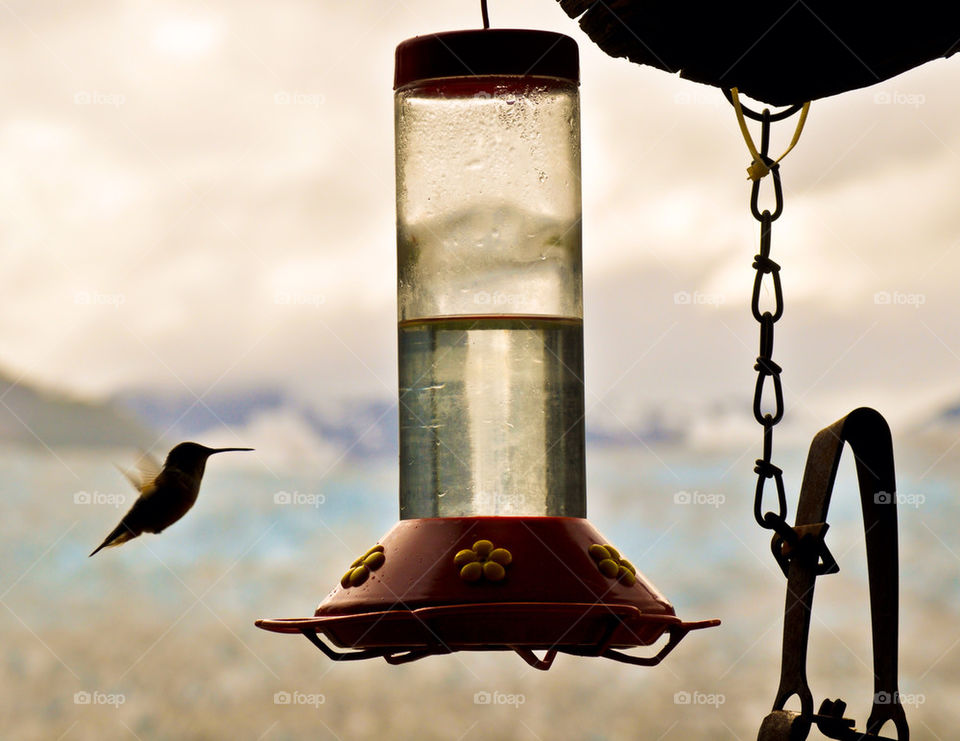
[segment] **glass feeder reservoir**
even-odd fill
[[[641,665],[655,665],[691,630],[717,625],[717,621],[682,623],[669,602],[587,521],[585,484],[578,54],[574,40],[558,34],[523,30],[457,31],[409,39],[397,47],[395,83],[399,371],[400,521],[373,546],[347,566],[339,585],[320,603],[313,618],[258,620],[260,628],[305,635],[330,658],[342,660],[383,657],[393,664],[457,650],[514,650],[536,668],[547,669],[558,652],[606,657]],[[653,644],[667,632],[669,639],[656,656],[645,658],[622,653],[621,649]],[[320,636],[336,646],[354,651],[336,652]]]
[[[570,38],[532,32],[486,31],[411,40],[398,48],[395,97],[397,181],[400,455],[400,518],[481,515],[586,516],[584,476],[584,422],[579,119],[576,48]],[[494,37],[508,38],[507,51],[533,35],[535,48],[552,44],[543,58],[494,56],[496,74],[482,74],[453,50],[467,44],[494,43]]]

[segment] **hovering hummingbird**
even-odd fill
[[[168,454],[162,468],[153,457],[145,453],[137,463],[138,472],[121,471],[141,494],[118,525],[90,555],[94,555],[103,548],[121,545],[145,532],[159,533],[184,516],[196,501],[207,459],[211,454],[235,451],[251,451],[253,448],[209,448],[193,442],[184,442],[175,446]]]

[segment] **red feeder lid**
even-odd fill
[[[441,78],[509,75],[553,77],[579,84],[579,60],[577,43],[571,38],[558,33],[536,30],[514,29],[485,29],[448,32],[415,37],[402,42],[396,49],[396,59],[394,89],[425,80]]]
[[[319,605],[314,617],[257,620],[258,627],[281,633],[303,633],[326,655],[336,660],[384,657],[390,664],[461,650],[513,650],[536,668],[547,669],[558,652],[604,657],[641,665],[656,665],[689,631],[716,625],[719,621],[681,622],[672,606],[640,572],[596,531],[586,519],[561,517],[493,517],[417,518],[398,522],[375,546],[351,563],[338,586]],[[621,649],[652,645],[666,633],[670,639],[656,656],[648,658],[622,654]],[[354,652],[337,653],[319,639],[321,633],[334,645]],[[547,650],[545,659],[536,658],[532,650]]]

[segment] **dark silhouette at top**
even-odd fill
[[[578,18],[585,33],[608,54],[662,69],[691,80],[724,88],[734,87],[754,98],[777,106],[799,103],[872,85],[939,57],[948,57],[960,48],[960,3],[926,0],[900,5],[824,0],[778,0],[734,2],[641,2],[637,0],[558,0],[570,18]]]

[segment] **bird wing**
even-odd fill
[[[136,464],[140,474],[141,482],[140,490],[143,494],[147,494],[149,489],[152,491],[155,487],[156,480],[162,469],[160,463],[151,455],[144,450]]]
[[[149,495],[155,488],[155,482],[162,469],[158,461],[146,451],[141,451],[141,455],[136,464],[137,471],[132,471],[116,466],[120,471],[142,495]]]

